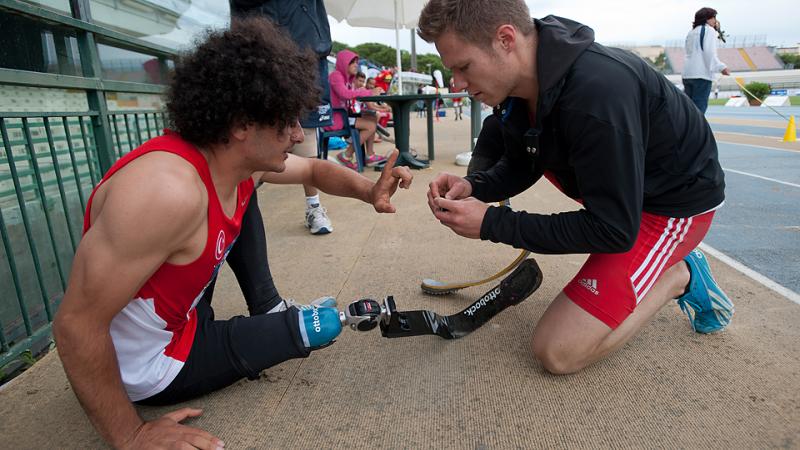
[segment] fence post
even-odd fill
[[[471,116],[471,142],[470,149],[473,150],[478,136],[482,127],[481,114],[481,103],[476,97],[472,97],[470,102]]]
[[[115,161],[112,141],[110,133],[111,128],[108,118],[108,110],[104,91],[100,89],[87,89],[87,99],[90,110],[98,111],[98,116],[93,116],[91,119],[98,160],[102,174],[106,172]],[[81,64],[84,77],[102,79],[102,70],[96,42],[93,33],[81,30],[76,33],[81,57]],[[87,0],[69,0],[73,17],[86,22],[91,22]]]

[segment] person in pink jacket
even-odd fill
[[[377,95],[385,91],[379,88],[369,89],[362,88],[358,89],[354,88],[355,77],[358,72],[358,55],[350,50],[345,49],[338,52],[335,70],[329,74],[329,79],[332,107],[336,108],[349,109],[347,104],[359,96]],[[359,130],[360,141],[365,144],[367,158],[365,162],[366,166],[372,166],[385,161],[385,157],[374,154],[374,140],[377,118],[373,115],[367,115],[360,117],[348,117],[349,124]],[[337,155],[338,162],[352,169],[356,168],[354,149],[351,143],[344,152]],[[338,130],[344,126],[343,119],[340,114],[333,114],[333,126],[325,128],[329,130]]]

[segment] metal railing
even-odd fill
[[[66,27],[74,31],[77,38],[83,77],[0,68],[0,85],[84,90],[88,106],[87,111],[45,112],[0,112],[0,237],[2,241],[0,261],[0,382],[3,377],[3,368],[39,343],[49,341],[52,321],[67,283],[73,257],[82,233],[85,206],[92,189],[114,161],[156,135],[167,125],[163,111],[141,110],[109,111],[106,101],[106,92],[124,92],[138,94],[164,94],[164,85],[116,81],[103,79],[96,42],[157,57],[162,78],[166,80],[167,60],[177,57],[174,51],[91,23],[85,10],[89,2],[72,0],[72,17],[16,0],[0,0],[0,13],[27,16],[46,26]]]
[[[92,111],[83,113],[0,113],[0,134],[2,141],[0,152],[0,232],[8,271],[0,271],[0,320],[0,339],[0,367],[30,348],[33,342],[48,335],[51,321],[65,287],[73,256],[81,235],[85,208],[92,189],[102,177],[103,171],[99,164],[98,151],[91,121],[98,114]],[[112,159],[120,158],[147,140],[160,134],[166,119],[162,112],[143,111],[115,111],[108,114],[113,145]]]

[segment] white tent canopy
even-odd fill
[[[409,29],[415,28],[422,8],[427,1],[421,0],[324,0],[327,13],[340,21],[345,19],[351,26],[395,29],[398,25]],[[397,7],[397,20],[395,20],[395,3]]]

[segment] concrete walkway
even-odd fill
[[[206,429],[225,441],[228,449],[269,448],[800,448],[800,307],[712,258],[712,269],[737,306],[733,323],[725,332],[707,336],[694,333],[676,305],[670,304],[620,352],[574,376],[549,376],[530,355],[529,344],[535,324],[549,302],[575,273],[586,256],[537,256],[545,277],[542,287],[525,302],[500,314],[485,326],[462,340],[447,341],[431,336],[388,340],[375,331],[364,333],[345,330],[333,346],[267,370],[258,381],[242,381],[226,389],[185,404],[204,409],[204,415],[187,423]],[[424,201],[428,183],[438,171],[466,172],[452,163],[456,154],[469,149],[469,121],[453,122],[451,116],[436,123],[437,159],[432,169],[415,172],[414,186],[395,195],[396,215],[379,215],[358,201],[322,196],[336,230],[328,236],[310,237],[301,222],[304,208],[300,186],[263,186],[259,195],[268,233],[271,267],[282,295],[306,301],[324,294],[337,295],[341,307],[358,298],[394,295],[400,310],[425,308],[446,314],[458,312],[490,287],[472,288],[451,296],[433,297],[422,294],[418,286],[425,277],[454,281],[488,276],[514,259],[519,252],[509,247],[460,238],[434,220]],[[71,390],[56,354],[51,354],[0,391],[0,448],[103,448]],[[514,199],[514,208],[540,212],[553,212],[577,207],[545,182]],[[214,304],[218,318],[245,313],[246,309],[230,270],[222,271]],[[412,146],[425,152],[425,127],[423,119],[412,119]],[[141,408],[142,415],[151,419],[175,408]]]

